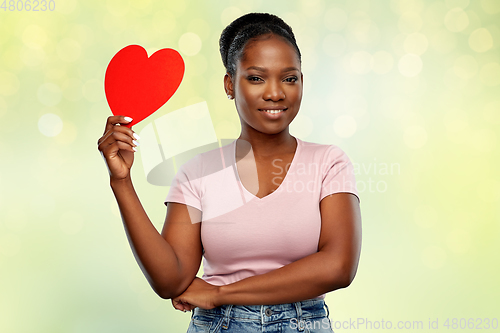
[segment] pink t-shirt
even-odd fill
[[[204,250],[203,264],[204,272],[202,279],[213,285],[223,285],[232,283],[248,277],[266,273],[317,252],[321,226],[320,207],[319,203],[327,195],[339,192],[347,192],[355,194],[359,200],[352,162],[338,146],[306,142],[297,138],[297,148],[285,178],[277,190],[262,198],[258,198],[247,190],[240,181],[235,160],[236,140],[225,146],[199,154],[181,166],[172,182],[170,190],[164,202],[177,202],[195,207],[202,211],[201,237]]]

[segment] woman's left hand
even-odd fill
[[[193,308],[198,307],[204,309],[210,309],[214,308],[218,306],[217,299],[219,291],[219,287],[212,285],[197,277],[196,276],[188,288],[180,295],[172,299],[172,303],[175,308],[182,311],[186,310],[191,311]]]

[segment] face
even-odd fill
[[[243,56],[237,63],[236,72],[232,78],[226,74],[225,79],[226,93],[234,97],[237,110],[241,120],[242,132],[245,136],[258,132],[268,134],[277,134],[288,130],[289,125],[298,113],[302,97],[303,85],[303,78],[297,53],[293,47],[282,38],[270,34],[270,38],[264,38],[248,42],[245,47]]]

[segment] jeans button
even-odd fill
[[[271,316],[273,313],[273,311],[269,308],[268,307],[265,311],[266,316]]]

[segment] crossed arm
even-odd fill
[[[361,220],[359,202],[355,195],[348,193],[337,193],[326,197],[320,202],[321,222],[321,232],[318,248],[318,252],[291,263],[268,273],[247,278],[234,283],[223,286],[213,286],[198,278],[194,278],[189,286],[181,295],[172,298],[172,302],[175,308],[181,310],[190,310],[195,307],[208,309],[224,304],[244,305],[277,304],[295,302],[316,297],[327,292],[346,287],[351,283],[356,273],[359,260],[361,244]]]
[[[337,193],[326,197],[320,202],[321,230],[318,252],[291,263],[268,273],[247,278],[225,286],[213,286],[196,277],[202,259],[201,227],[201,212],[195,208],[177,203],[170,203],[162,233],[159,233],[149,219],[141,204],[130,179],[110,183],[119,206],[126,233],[133,253],[141,269],[155,292],[162,298],[171,299],[175,308],[181,310],[190,310],[194,307],[209,309],[223,304],[248,305],[289,303],[316,297],[324,293],[348,286],[355,276],[359,259],[361,243],[361,219],[358,199],[355,195],[348,193]]]

